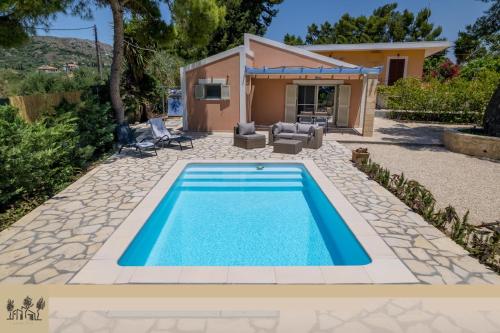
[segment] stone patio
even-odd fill
[[[89,260],[115,230],[177,160],[186,159],[226,159],[242,160],[271,159],[311,159],[374,228],[420,281],[425,284],[500,284],[499,276],[469,256],[467,252],[410,210],[390,193],[358,171],[349,160],[351,151],[335,141],[326,141],[320,150],[305,149],[297,155],[285,155],[272,153],[272,146],[248,151],[232,146],[232,138],[225,135],[198,136],[194,142],[195,148],[181,151],[177,148],[160,149],[157,156],[140,158],[132,151],[112,157],[0,234],[0,283],[29,283],[60,284],[67,283]]]

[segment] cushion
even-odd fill
[[[282,132],[289,133],[296,133],[297,131],[297,127],[295,123],[282,123],[281,122]]]
[[[297,132],[299,133],[306,134],[310,133],[311,128],[313,128],[312,132],[313,131],[314,133],[314,129],[312,125],[310,124],[300,124],[300,122],[297,126]]]
[[[243,135],[255,134],[255,123],[253,122],[249,123],[238,123],[238,134]]]
[[[144,142],[140,142],[136,143],[137,146],[141,148],[146,148],[153,147],[154,145],[154,143],[149,141],[142,141]]]
[[[282,127],[281,122],[279,122],[277,123],[272,126],[272,132],[274,136],[276,136],[282,131]]]
[[[297,133],[295,134],[293,134],[292,139],[296,140],[300,140],[304,142],[307,142],[309,138],[309,134]]]
[[[290,133],[282,132],[277,135],[277,137],[280,139],[293,139],[293,137],[295,133]]]
[[[261,134],[259,134],[253,133],[255,134],[251,134],[243,135],[237,134],[236,137],[237,137],[244,140],[265,140],[265,135]]]

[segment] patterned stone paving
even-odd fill
[[[302,304],[299,311],[296,307],[292,310],[281,302],[262,298],[260,305],[265,308],[277,310],[257,311],[219,311],[215,310],[189,311],[162,311],[160,306],[153,310],[141,310],[75,311],[55,310],[50,312],[49,325],[51,333],[99,332],[140,333],[174,333],[189,332],[244,333],[301,332],[320,333],[333,332],[337,333],[400,332],[415,333],[438,332],[446,333],[453,332],[498,332],[500,328],[498,301],[483,303],[474,298],[442,299],[438,298],[428,299],[402,298],[364,298],[358,299],[335,298],[321,304],[307,299],[288,299],[287,304]]]
[[[296,155],[272,154],[272,147],[250,150],[233,147],[231,138],[226,135],[198,136],[194,143],[195,148],[181,151],[177,148],[166,148],[158,150],[158,156],[139,157],[132,151],[112,157],[0,234],[0,283],[35,283],[60,284],[67,283],[75,274],[86,263],[150,190],[178,159],[312,159],[323,172],[361,213],[423,284],[500,284],[500,279],[498,275],[468,256],[467,252],[410,210],[394,196],[360,172],[349,161],[351,151],[335,141],[325,141],[323,147],[317,150],[306,149]]]

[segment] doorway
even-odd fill
[[[406,77],[406,73],[407,59],[406,57],[389,57],[388,62],[388,68],[386,80],[387,85],[392,85],[398,80],[402,78]]]

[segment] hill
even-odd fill
[[[74,38],[63,38],[48,36],[35,36],[26,44],[20,47],[6,49],[0,48],[0,69],[32,70],[42,65],[49,65],[60,68],[66,63],[75,62],[81,66],[95,67],[96,59],[95,46],[93,41],[89,40]],[[112,48],[109,44],[100,43],[101,59],[105,67],[110,66],[112,57]]]

